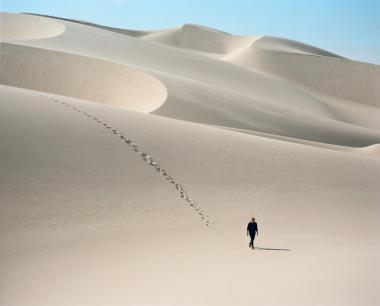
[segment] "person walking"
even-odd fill
[[[249,248],[250,246],[253,250],[254,248],[254,240],[257,233],[258,236],[258,226],[256,222],[254,217],[252,217],[251,222],[248,223],[247,230],[247,237],[249,234],[251,241],[250,239]]]

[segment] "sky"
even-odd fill
[[[0,10],[7,12],[31,12],[69,18],[81,19],[105,25],[123,28],[143,30],[155,30],[179,26],[188,23],[193,23],[212,27],[233,34],[268,35],[289,38],[319,47],[352,59],[371,63],[380,64],[380,0],[227,0],[66,0],[62,1],[54,0],[0,0],[1,5]]]

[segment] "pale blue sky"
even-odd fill
[[[130,29],[158,29],[178,26],[187,23],[195,23],[212,27],[235,34],[269,35],[290,38],[314,45],[353,59],[380,64],[380,0],[234,0],[86,0],[1,0],[1,10],[8,12],[31,12],[58,16],[62,17],[82,19],[101,24]]]

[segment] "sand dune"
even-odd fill
[[[72,19],[65,18],[59,17],[54,17],[54,19],[68,21],[73,22],[98,28],[103,29],[114,32],[131,36],[139,37],[148,34],[152,33],[152,31],[139,31],[127,29],[118,28],[106,26],[98,24],[95,24],[84,20]],[[40,14],[32,14],[24,13],[26,14],[34,16],[49,17],[47,18],[51,17],[51,16]]]
[[[38,48],[3,43],[1,61],[2,72],[0,78],[2,84],[31,89],[84,99],[145,112],[149,112],[159,107],[166,100],[167,92],[165,85],[156,78],[140,70],[116,63],[83,56]]]
[[[318,49],[309,47],[296,43],[288,43],[284,44],[282,40],[275,38],[266,37],[261,39],[250,47],[228,55],[223,59],[230,62],[249,67],[265,71],[294,80],[317,90],[331,94],[338,97],[379,107],[380,95],[380,90],[378,85],[380,82],[380,68],[376,65],[352,61]]]
[[[63,24],[52,19],[42,18],[37,16],[29,15],[21,15],[5,13],[1,13],[0,28],[0,39],[3,40],[10,39],[14,40],[33,39],[38,39],[50,37],[62,34],[66,30]]]
[[[155,111],[156,114],[189,121],[226,126],[240,129],[257,130],[261,132],[347,146],[366,146],[379,142],[379,109],[364,108],[335,97],[326,97],[284,79],[258,71],[234,65],[185,50],[151,42],[93,27],[62,20],[67,30],[58,39],[24,41],[22,46],[27,46],[86,56],[138,68],[156,77],[163,82],[168,90],[167,102]],[[362,128],[369,129],[364,137]],[[60,89],[57,93],[62,93],[67,89]],[[9,45],[16,43],[8,40]],[[343,133],[341,137],[335,133]],[[12,69],[7,74],[12,74]]]
[[[206,27],[188,24],[174,29],[149,31],[115,29],[82,21],[22,14],[1,14],[1,22],[5,29],[1,43],[0,100],[0,304],[9,306],[30,305],[253,305],[311,305],[377,305],[379,298],[379,268],[380,158],[380,113],[377,89],[378,66],[351,61],[314,47],[283,39],[258,36],[236,36]],[[249,249],[245,229],[251,215],[257,216],[260,231],[255,252]]]
[[[373,144],[375,145],[366,146],[368,147],[356,148],[357,152],[358,151],[365,154],[376,157],[380,157],[380,145],[378,144]]]
[[[248,46],[261,37],[247,36],[235,36],[213,29],[193,24],[186,24],[181,27],[176,29],[169,29],[148,34],[143,36],[143,39],[146,39],[160,43],[181,48],[215,54],[227,54],[241,48]]]
[[[237,51],[241,51],[236,54],[227,54],[232,58],[236,58],[243,57],[245,54],[257,52],[262,52],[289,53],[291,54],[321,56],[329,57],[342,58],[341,56],[319,48],[299,42],[287,39],[276,37],[267,36],[263,36],[258,39],[253,41],[247,48],[241,48]],[[250,63],[245,62],[246,65]]]

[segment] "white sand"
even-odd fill
[[[380,298],[379,255],[380,187],[380,116],[378,88],[379,67],[343,59],[326,51],[287,40],[233,35],[194,25],[153,32],[113,29],[88,23],[27,15],[1,14],[2,31],[0,87],[0,306],[92,305],[378,305]],[[257,216],[260,231],[254,252],[249,249],[245,229],[251,215]],[[329,82],[320,79],[331,64],[341,67],[340,74],[330,74]],[[238,54],[261,43],[260,51],[252,53],[250,61]],[[356,83],[342,76],[343,69],[359,71]],[[314,83],[297,79],[307,69],[313,76]],[[49,23],[65,30],[61,33],[42,25]],[[267,59],[278,59],[279,65],[265,65]],[[287,59],[294,59],[286,70]]]

